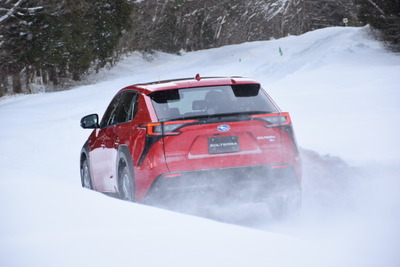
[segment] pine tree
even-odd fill
[[[0,84],[4,90],[9,77],[12,77],[13,92],[18,93],[22,91],[22,87],[31,82],[32,78],[39,72],[45,82],[50,82],[55,87],[63,85],[70,80],[78,80],[93,66],[102,67],[108,63],[113,64],[116,55],[114,51],[124,31],[130,30],[132,5],[126,0],[13,0],[8,0],[5,7],[0,7],[0,55],[2,59],[0,63]]]
[[[375,29],[379,31],[380,38],[387,42],[388,46],[395,51],[400,51],[400,0],[358,0],[360,7],[360,12],[359,17],[364,23],[369,24]]]
[[[26,53],[25,48],[28,44],[29,40],[32,36],[29,33],[29,14],[34,11],[22,7],[28,1],[21,0],[15,1],[7,1],[3,3],[4,5],[0,11],[3,11],[0,15],[0,55],[2,59],[0,62],[0,69],[3,74],[2,85],[8,84],[8,77],[12,77],[12,87],[14,93],[22,93],[22,87],[20,79],[21,72],[22,72],[26,63]],[[3,87],[3,92],[7,89]],[[4,73],[7,73],[4,77]]]
[[[115,50],[122,35],[131,29],[131,13],[134,7],[126,1],[122,0],[109,1],[107,0],[99,0],[94,2],[92,8],[87,14],[88,20],[92,22],[92,33],[90,39],[90,43],[93,50],[93,53],[98,63],[96,67],[98,69],[104,67],[107,63],[114,64],[115,58],[118,56]]]

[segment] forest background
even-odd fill
[[[0,0],[0,96],[23,93],[34,93],[41,90],[51,91],[62,90],[83,82],[88,75],[106,67],[110,68],[125,55],[135,51],[142,52],[145,57],[156,51],[178,54],[184,51],[193,51],[252,41],[275,39],[293,35],[299,35],[316,29],[334,26],[361,26],[370,25],[371,34],[386,44],[389,50],[400,53],[400,0],[201,0],[67,0]]]

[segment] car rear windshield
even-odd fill
[[[184,118],[207,117],[225,115],[264,113],[271,113],[278,112],[277,108],[261,88],[259,84],[240,84],[242,85],[222,86],[198,87],[194,88],[176,89],[160,91],[154,92],[150,94],[155,110],[160,121],[165,121]]]

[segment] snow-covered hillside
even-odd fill
[[[399,138],[400,96],[400,56],[385,51],[381,44],[370,39],[364,28],[329,28],[277,40],[249,43],[196,52],[184,53],[180,56],[158,53],[151,55],[151,60],[144,60],[140,54],[132,54],[110,71],[103,71],[93,78],[94,84],[56,93],[14,96],[0,99],[0,266],[312,266],[377,266],[394,267],[400,265],[399,249],[400,245],[400,142]],[[304,164],[304,208],[299,218],[283,222],[272,222],[263,211],[263,206],[215,208],[206,212],[200,217],[117,200],[80,187],[79,166],[79,150],[90,132],[79,128],[80,117],[92,113],[102,113],[117,90],[129,84],[164,79],[193,76],[197,73],[206,76],[246,76],[260,81],[282,109],[291,113],[299,145],[303,148]]]

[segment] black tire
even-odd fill
[[[82,159],[80,171],[81,175],[81,181],[82,187],[89,189],[93,189],[91,176],[90,173],[89,163],[86,157],[85,157]]]
[[[132,172],[127,163],[124,159],[121,159],[118,170],[118,174],[119,190],[118,194],[120,199],[132,202],[134,202],[135,198],[134,193],[134,182]]]
[[[271,198],[268,202],[268,206],[270,214],[273,219],[279,220],[283,220],[288,218],[297,216],[300,212],[302,204],[302,197],[301,191],[298,187],[287,192],[283,192]]]

